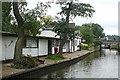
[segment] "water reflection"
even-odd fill
[[[66,67],[64,68],[53,72],[43,76],[40,78],[118,78],[118,57],[117,53],[119,53],[115,50],[104,49],[100,52],[96,52],[92,54],[89,55],[89,56],[75,64],[71,65],[72,66]]]

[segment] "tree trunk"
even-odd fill
[[[64,45],[65,45],[66,41],[66,39],[62,40],[60,42],[59,50],[59,54],[62,54]]]
[[[13,2],[13,12],[15,17],[18,24],[18,37],[17,41],[15,45],[14,56],[14,61],[19,60],[17,59],[21,59],[22,53],[22,49],[24,46],[24,29],[23,25],[24,23],[22,18],[19,12],[18,7],[18,2]]]
[[[69,20],[69,19],[71,7],[72,2],[70,3],[69,4],[69,8],[67,9],[66,18],[66,22],[65,29],[66,27],[65,33],[63,38],[60,42],[59,50],[59,54],[61,54],[63,50],[63,47],[66,42],[68,38],[68,33],[69,35],[67,28],[68,30]]]

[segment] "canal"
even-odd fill
[[[103,49],[102,50],[100,54],[100,52],[96,52],[89,55],[87,57],[80,61],[74,64],[64,68],[57,70],[42,76],[38,75],[40,74],[38,73],[29,77],[33,78],[31,77],[38,78],[118,78],[118,56],[119,58],[118,52],[117,50]]]

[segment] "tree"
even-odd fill
[[[100,39],[101,38],[105,36],[105,33],[103,33],[103,29],[104,30],[100,25],[96,23],[97,24],[93,23],[89,23],[87,24],[83,24],[80,28],[80,32],[83,39],[85,39],[88,44],[90,44],[94,43],[94,46],[97,46],[101,44],[102,43]]]
[[[88,24],[90,25],[93,35],[94,33],[95,38],[101,38],[105,36],[105,34],[103,32],[104,29],[100,26],[102,25],[100,25],[96,23],[97,24],[93,23]]]
[[[43,26],[47,28],[52,28],[53,26],[53,21],[54,23],[53,18],[53,17],[49,15],[45,16],[42,16],[40,20],[40,22],[42,25]]]
[[[68,33],[69,35],[68,27],[69,29],[69,21],[70,17],[74,17],[75,19],[76,16],[87,17],[92,17],[92,16],[95,11],[91,5],[90,4],[80,3],[76,2],[78,3],[76,3],[72,1],[70,2],[67,0],[64,1],[60,0],[56,2],[58,3],[56,4],[60,4],[62,11],[61,10],[60,15],[64,15],[66,17],[65,21],[65,25],[63,25],[65,30],[65,33],[62,35],[63,39],[61,39],[59,49],[59,53],[62,53],[63,47],[69,37]]]
[[[28,34],[34,36],[37,34],[38,34],[39,30],[43,25],[41,21],[41,20],[44,16],[45,15],[47,14],[45,13],[49,7],[51,7],[49,2],[45,2],[47,3],[42,4],[44,3],[38,3],[37,5],[34,9],[30,10],[25,13],[24,11],[23,14],[23,15],[25,19],[24,18],[25,22],[25,28],[26,34],[30,33]],[[45,21],[44,23],[47,25],[47,24]]]
[[[90,28],[91,26],[91,30],[94,36],[94,42],[93,40],[94,46],[98,46],[102,44],[102,42],[101,37],[102,39],[105,35],[105,33],[103,33],[104,29],[100,26],[102,25],[91,23],[90,26],[91,24]]]
[[[66,32],[66,27],[63,26],[66,25],[65,19],[61,18],[63,19],[61,19],[56,22],[54,22],[54,26],[55,26],[53,29],[57,34],[58,35],[60,36],[60,40],[64,40],[64,35]],[[70,41],[75,40],[73,39],[79,36],[79,30],[78,32],[79,28],[76,26],[72,27],[70,27],[67,29],[69,33],[68,35],[69,37],[67,40],[67,41],[72,40]],[[70,48],[69,46],[69,50],[70,52]],[[73,22],[72,24],[74,24]],[[71,25],[70,23],[69,25]]]
[[[14,57],[14,61],[19,60],[21,59],[22,55],[22,49],[24,45],[24,27],[23,26],[24,22],[22,17],[19,12],[18,6],[18,2],[13,2],[13,9],[14,15],[18,24],[18,38],[15,46]]]
[[[39,29],[43,26],[41,20],[41,18],[47,13],[45,13],[50,6],[51,5],[47,2],[43,4],[44,3],[38,3],[36,7],[35,8],[30,10],[31,9],[26,8],[27,4],[26,2],[22,2],[20,3],[19,4],[19,10],[22,17],[24,21],[24,27],[25,35],[29,35],[34,36],[38,33]],[[14,23],[16,24],[15,20]]]
[[[80,32],[82,39],[84,39],[88,45],[89,44],[93,42],[93,40],[94,36],[91,30],[89,25],[85,24],[84,23],[81,27],[80,25]]]
[[[20,60],[20,59],[22,56],[22,49],[24,46],[25,36],[24,32],[25,33],[29,35],[36,35],[40,27],[38,19],[39,18],[43,15],[44,15],[44,11],[49,7],[48,2],[47,5],[46,5],[42,3],[38,3],[37,5],[38,6],[31,10],[25,8],[25,7],[27,4],[26,2],[22,2],[18,3],[16,0],[14,3],[13,1],[13,11],[15,18],[17,22],[16,24],[15,22],[15,26],[17,23],[18,27],[18,38],[15,46],[14,57],[14,61],[19,60]]]
[[[10,22],[12,18],[12,15],[10,13],[12,8],[11,7],[11,2],[2,2],[2,31],[5,31],[10,32],[11,30],[11,26],[12,26]]]

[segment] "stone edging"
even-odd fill
[[[95,49],[94,51],[90,51],[81,56],[75,57],[77,58],[67,59],[63,61],[52,64],[49,64],[42,67],[39,67],[39,66],[35,68],[29,69],[25,71],[19,72],[15,74],[3,77],[2,80],[6,80],[20,78],[25,78],[25,76],[29,76],[37,72],[43,72],[39,74],[42,75],[47,74],[47,73],[60,68],[66,67],[67,64],[67,66],[75,63],[83,59],[84,58],[88,55],[96,51]],[[55,67],[55,68],[54,69],[54,67]]]

